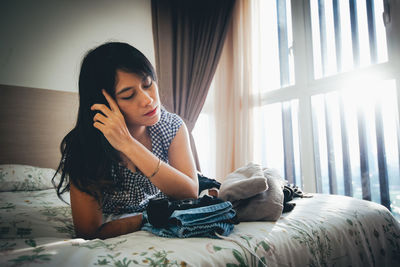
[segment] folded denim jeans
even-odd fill
[[[181,238],[198,237],[202,237],[217,238],[215,232],[223,236],[228,236],[232,231],[235,226],[231,223],[220,222],[216,223],[202,225],[188,226],[171,226],[164,228],[154,228],[149,224],[145,224],[142,228],[142,230],[148,231],[158,236],[172,238]]]
[[[147,207],[146,208],[147,217],[149,222],[152,226],[160,228],[165,227],[168,223],[170,217],[174,211],[179,210],[184,210],[208,206],[224,202],[224,200],[206,195],[196,199],[173,200],[165,198],[156,198],[150,199]]]
[[[179,226],[191,226],[207,224],[225,221],[232,219],[237,213],[232,209],[232,203],[227,201],[219,204],[196,208],[184,210],[178,210],[174,211],[169,219],[169,224],[175,224]]]
[[[208,206],[183,210],[178,210],[174,211],[168,220],[168,223],[165,227],[159,228],[152,226],[148,221],[146,212],[143,213],[143,217],[144,223],[141,229],[151,232],[156,235],[166,237],[177,237],[181,238],[192,237],[208,237],[217,238],[216,233],[225,236],[229,235],[234,228],[234,224],[238,223],[236,213],[232,208],[232,204],[228,201]]]

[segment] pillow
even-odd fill
[[[33,166],[16,164],[0,164],[0,192],[9,191],[28,191],[43,190],[47,189],[54,188],[51,182],[51,180],[54,175],[56,171],[50,168],[42,168]]]

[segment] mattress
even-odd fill
[[[146,266],[400,266],[400,224],[384,206],[375,203],[343,196],[314,194],[312,198],[295,198],[296,207],[291,212],[283,213],[277,222],[240,222],[229,236],[217,239],[207,238],[165,238],[156,236],[149,232],[140,231],[117,237],[104,240],[86,240],[74,237],[70,206],[58,199],[54,188],[31,191],[10,191],[0,192],[0,266],[135,266],[139,265]],[[66,194],[65,199],[70,199]]]

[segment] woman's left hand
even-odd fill
[[[102,92],[110,106],[111,110],[104,104],[95,104],[91,106],[91,110],[99,110],[104,114],[98,113],[93,117],[93,125],[94,127],[101,131],[111,145],[117,150],[121,152],[126,149],[129,143],[133,138],[130,133],[128,129],[123,115],[120,111],[118,106],[114,99],[103,89]]]

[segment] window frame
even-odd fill
[[[382,18],[386,18],[386,29],[388,52],[388,61],[321,78],[315,79],[314,74],[310,0],[291,0],[291,7],[292,20],[295,79],[294,85],[284,87],[276,90],[263,92],[261,106],[297,99],[299,103],[298,111],[299,139],[301,178],[303,186],[303,190],[307,192],[320,192],[319,176],[321,172],[317,163],[318,155],[315,154],[317,144],[313,130],[313,122],[311,104],[311,97],[316,94],[325,93],[338,90],[351,82],[357,82],[357,80],[366,75],[370,76],[374,74],[378,80],[392,79],[396,81],[397,89],[398,116],[400,119],[400,92],[399,94],[400,74],[399,70],[400,62],[400,39],[396,34],[396,29],[400,28],[400,19],[398,14],[400,13],[400,5],[399,1],[382,0],[384,2],[385,12]],[[399,142],[400,140],[399,133],[397,133]]]

